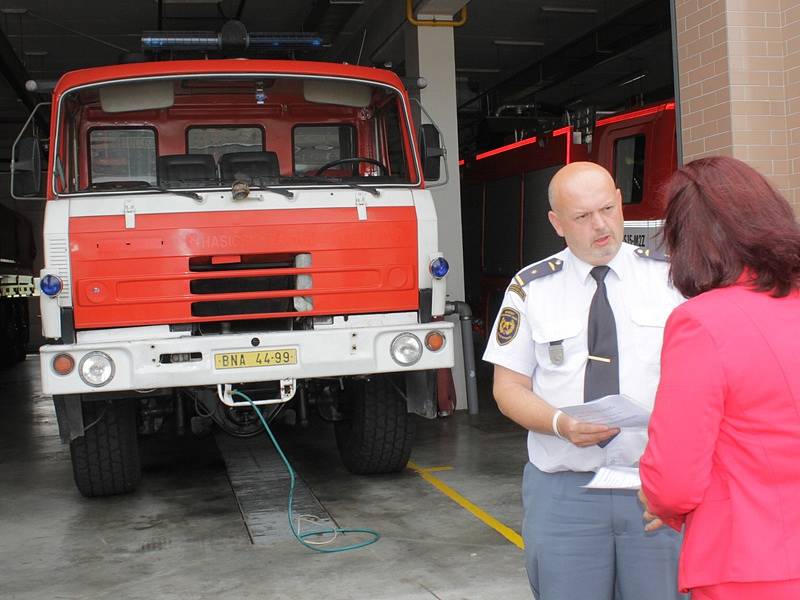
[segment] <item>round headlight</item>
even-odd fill
[[[438,257],[431,261],[429,266],[429,270],[432,276],[437,279],[442,279],[448,273],[449,269],[449,264],[446,259],[442,257]]]
[[[108,383],[114,376],[115,369],[113,360],[106,353],[94,351],[89,353],[82,358],[79,365],[79,374],[82,380],[88,385],[95,387],[100,387]]]
[[[63,288],[63,281],[58,277],[52,274],[48,274],[40,279],[40,288],[43,293],[48,296],[56,296]]]
[[[416,336],[411,333],[402,333],[395,337],[392,342],[390,350],[393,360],[400,365],[405,366],[409,366],[418,362],[422,354],[422,343]]]

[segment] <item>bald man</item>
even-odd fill
[[[483,359],[494,364],[494,396],[501,412],[528,430],[528,461],[523,475],[524,536],[527,570],[534,595],[540,600],[673,600],[684,597],[677,592],[677,562],[680,538],[666,527],[646,534],[635,490],[584,490],[597,469],[606,465],[636,465],[646,443],[646,432],[580,422],[559,411],[559,407],[592,401],[609,394],[623,393],[652,408],[659,375],[659,363],[663,329],[669,312],[684,299],[668,282],[668,266],[661,255],[623,243],[624,226],[620,193],[608,171],[593,163],[577,162],[561,168],[549,185],[549,220],[568,248],[542,262],[522,269],[509,284]]]

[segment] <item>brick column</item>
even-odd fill
[[[677,0],[676,9],[678,56],[684,161],[710,155],[729,155],[745,161],[768,177],[800,213],[800,63],[800,8],[796,0]]]
[[[787,133],[788,144],[789,176],[787,197],[792,202],[796,212],[800,215],[800,4],[795,0],[782,0],[782,26],[784,35],[785,53],[784,71],[786,91]]]

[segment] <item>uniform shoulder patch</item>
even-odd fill
[[[501,312],[498,321],[496,335],[497,343],[502,346],[507,344],[513,340],[516,335],[519,328],[520,318],[519,312],[512,308],[504,307]]]
[[[665,253],[655,249],[644,247],[637,247],[634,251],[635,254],[641,258],[645,258],[658,261],[667,262],[669,261],[669,255]]]
[[[556,258],[551,258],[531,266],[527,267],[521,271],[514,277],[514,281],[520,286],[524,286],[534,280],[559,272],[563,267],[563,260]]]
[[[520,285],[516,283],[511,283],[506,291],[516,293],[523,301],[526,299],[526,294]]]

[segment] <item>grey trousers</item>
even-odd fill
[[[524,508],[523,535],[525,543],[526,567],[532,589],[537,600],[671,600],[688,599],[688,595],[678,594],[677,567],[681,536],[671,529],[663,527],[653,532],[645,533],[641,506],[633,490],[587,490],[580,487],[588,482],[594,474],[573,472],[544,473],[529,462],[525,468],[522,493]]]

